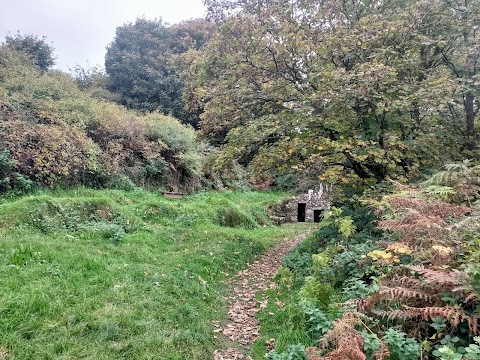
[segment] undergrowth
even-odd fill
[[[480,287],[479,265],[480,240],[478,191],[473,191],[479,184],[478,174],[469,168],[473,164],[465,162],[458,166],[450,166],[421,185],[411,186],[394,183],[388,192],[378,196],[370,195],[337,203],[326,215],[316,233],[286,256],[283,267],[277,274],[278,288],[267,293],[270,300],[266,310],[259,315],[262,326],[262,336],[254,346],[253,355],[260,360],[267,351],[267,359],[306,358],[311,360],[356,359],[414,360],[421,359],[480,359],[479,315],[480,305],[478,294]],[[301,352],[297,357],[288,357],[293,351]]]

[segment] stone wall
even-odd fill
[[[310,190],[306,193],[292,198],[282,203],[270,207],[269,210],[272,220],[279,224],[282,223],[290,223],[298,221],[298,203],[306,203],[306,211],[305,216],[307,222],[313,222],[314,216],[314,210],[321,210],[321,211],[331,208],[328,200],[328,196],[331,190],[331,186],[326,186],[320,185],[318,189],[314,190]]]

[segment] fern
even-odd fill
[[[382,286],[379,291],[379,294],[384,298],[388,298],[392,300],[407,299],[417,299],[422,300],[428,302],[433,302],[439,299],[438,295],[434,294],[429,294],[424,292],[403,287],[390,287]]]
[[[445,165],[445,170],[437,173],[423,183],[424,186],[437,185],[442,185],[453,186],[458,185],[462,183],[480,183],[480,176],[479,178],[480,171],[480,165],[475,165],[473,160],[466,159],[462,162],[458,163],[454,163]]]
[[[447,186],[452,187],[457,196],[451,196],[452,199],[454,197],[458,199],[456,200],[469,202],[474,201],[480,197],[480,165],[476,164],[471,160],[464,160],[463,162],[445,165],[445,170],[437,173],[423,183],[423,185],[427,187],[439,185],[440,186]]]
[[[408,268],[419,274],[432,286],[436,285],[440,285],[440,290],[450,290],[454,287],[466,283],[468,276],[463,273],[451,271],[441,271],[430,269],[425,268],[420,266],[411,266]]]
[[[478,323],[478,315],[470,316],[462,311],[451,306],[435,307],[424,307],[420,308],[403,305],[404,310],[393,310],[389,311],[375,310],[373,311],[376,315],[388,318],[390,320],[401,319],[403,320],[415,318],[420,318],[425,321],[434,321],[437,316],[446,320],[454,327],[458,326],[461,321],[465,321],[468,325],[470,333],[473,335],[479,334]]]
[[[389,303],[393,301],[399,302],[407,300],[418,300],[422,303],[434,303],[440,300],[439,296],[435,294],[430,294],[423,291],[404,287],[395,287],[381,286],[377,292],[367,297],[359,299],[353,299],[352,301],[359,311],[363,312],[371,310],[378,302]]]
[[[343,210],[339,208],[333,207],[328,211],[324,215],[324,217],[319,227],[326,227],[331,226],[335,227],[338,231],[344,238],[348,238],[355,233],[356,229],[353,220],[350,216],[343,216]]]
[[[366,360],[366,356],[364,350],[364,339],[355,329],[356,324],[361,323],[359,315],[352,312],[346,312],[342,317],[333,323],[333,327],[322,339],[318,348],[313,347],[305,349],[309,356],[308,360]],[[321,353],[330,346],[332,344],[335,350],[322,356]]]
[[[356,226],[354,225],[353,220],[351,217],[346,217],[339,220],[338,225],[338,230],[340,233],[344,238],[348,238],[353,234],[354,234],[356,230]]]
[[[430,185],[424,189],[425,193],[435,196],[442,198],[440,199],[448,200],[455,196],[456,194],[455,190],[451,187],[450,186]]]

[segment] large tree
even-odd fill
[[[182,99],[183,83],[180,77],[179,61],[178,56],[190,49],[197,49],[203,46],[214,33],[214,24],[200,19],[187,21],[169,27],[160,20],[137,19],[135,23],[129,23],[117,28],[115,39],[108,47],[105,62],[106,71],[111,80],[110,90],[121,94],[121,103],[127,107],[146,112],[160,111],[166,114],[170,114],[186,122],[195,123],[197,119],[195,114],[187,113]]]
[[[480,94],[480,0],[437,0],[436,12],[430,15],[431,23],[426,29],[426,35],[430,40],[424,44],[432,50],[450,70],[452,74],[457,80],[456,99],[457,106],[451,105],[450,109],[451,115],[463,117],[465,125],[466,145],[469,150],[474,150],[478,145],[475,122],[480,110],[479,98]]]
[[[38,36],[30,34],[23,35],[17,32],[14,36],[10,34],[6,36],[5,45],[9,48],[27,55],[38,69],[42,71],[46,71],[55,65],[54,49],[53,46],[48,43],[46,37],[38,38]]]
[[[455,156],[465,138],[463,128],[449,111],[459,84],[437,50],[429,48],[430,38],[449,29],[434,27],[430,21],[440,12],[447,16],[443,0],[411,1],[356,0],[352,1],[335,0],[331,1],[293,0],[270,1],[242,0],[207,1],[211,17],[222,24],[218,34],[193,64],[188,88],[202,95],[196,98],[205,108],[200,125],[204,136],[214,143],[224,145],[224,159],[234,160],[248,166],[257,175],[295,172],[304,175],[310,173],[318,179],[351,181],[387,178],[400,175],[413,176],[420,166],[430,166]]]

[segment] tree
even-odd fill
[[[442,61],[450,70],[452,74],[457,80],[456,99],[464,118],[465,124],[465,134],[467,141],[466,145],[469,150],[474,150],[477,146],[477,138],[475,126],[475,120],[480,110],[480,104],[478,100],[480,93],[480,36],[478,30],[480,22],[480,0],[440,0],[437,7],[439,10],[431,17],[433,21],[428,29],[429,42],[425,43]],[[452,116],[457,116],[459,110],[452,104],[450,108]]]
[[[121,94],[121,103],[127,107],[146,112],[160,111],[165,114],[170,114],[186,122],[196,123],[196,115],[186,112],[182,98],[183,82],[180,76],[180,67],[179,55],[190,49],[197,49],[203,46],[213,34],[213,24],[199,19],[168,26],[160,20],[137,19],[135,23],[129,23],[117,28],[115,39],[108,47],[105,62],[105,69],[111,80],[110,90]]]
[[[312,1],[293,1],[213,0],[207,2],[211,17],[221,24],[218,34],[191,65],[193,69],[187,85],[190,92],[201,93],[196,98],[204,108],[200,125],[204,137],[216,144],[223,145],[225,158],[233,159],[248,167],[255,176],[270,176],[280,173],[294,173],[323,180],[355,183],[401,176],[416,176],[420,167],[433,166],[459,154],[463,131],[456,118],[447,111],[457,87],[457,81],[435,51],[425,53],[426,37],[443,30],[432,27],[428,21],[432,15],[443,11],[441,0],[427,1]]]
[[[48,70],[55,65],[54,49],[47,41],[46,37],[39,38],[35,35],[29,34],[23,35],[18,33],[14,35],[7,35],[5,42],[6,46],[16,51],[26,54],[32,61],[35,66],[40,70],[44,72]]]
[[[90,67],[84,67],[77,65],[73,68],[69,69],[70,73],[79,89],[86,91],[95,98],[106,101],[117,103],[121,102],[121,98],[120,95],[109,90],[110,84],[110,79],[103,68],[98,66]]]

